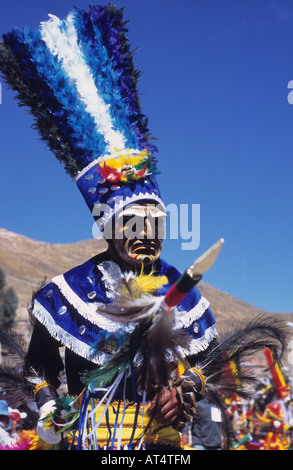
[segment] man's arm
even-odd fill
[[[27,356],[27,360],[31,367],[43,378],[44,382],[36,387],[35,396],[38,408],[48,401],[56,398],[57,394],[56,391],[60,384],[59,375],[60,372],[64,367],[59,351],[60,344],[54,339],[50,335],[44,326],[38,321],[36,321],[31,339]]]

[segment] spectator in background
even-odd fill
[[[19,433],[22,429],[23,421],[27,416],[26,412],[21,412],[17,409],[13,409],[9,407],[10,417],[10,425],[8,429],[7,430],[12,438],[13,438],[17,441],[19,438]]]
[[[0,445],[1,447],[12,446],[17,442],[18,438],[14,436],[10,436],[8,429],[10,424],[11,415],[7,402],[4,400],[0,400]]]
[[[197,403],[199,411],[199,414],[195,415],[193,422],[185,427],[182,437],[182,441],[184,445],[188,445],[189,441],[189,426],[191,433],[191,447],[197,450],[222,450],[222,435],[223,419],[221,410],[211,401],[204,398]]]

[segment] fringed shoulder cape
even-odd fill
[[[123,344],[137,325],[133,322],[121,323],[110,320],[98,312],[100,307],[115,300],[115,289],[121,279],[122,273],[118,265],[105,252],[90,259],[83,264],[74,268],[63,274],[53,278],[49,284],[39,290],[34,296],[30,311],[36,322],[29,349],[28,358],[31,364],[40,370],[45,370],[46,378],[54,387],[58,387],[58,373],[63,369],[58,350],[59,346],[66,346],[65,363],[69,393],[77,394],[82,390],[82,385],[79,380],[79,374],[85,370],[104,365]],[[209,304],[196,287],[181,301],[176,310],[174,328],[186,331],[190,337],[189,349],[181,351],[183,357],[193,356],[205,350],[216,336],[215,320]],[[157,291],[157,296],[164,296],[181,275],[178,270],[161,259],[155,263],[155,276],[167,276],[168,282]],[[92,346],[97,344],[101,346],[97,349]]]

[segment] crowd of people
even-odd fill
[[[30,448],[33,449],[33,442],[36,436],[36,432],[35,431],[37,422],[39,415],[33,402],[28,404],[22,405],[15,409],[10,407],[5,399],[0,399],[0,450],[26,450]]]
[[[273,381],[265,377],[260,383],[251,400],[244,400],[237,395],[226,398],[227,413],[232,426],[234,435],[229,450],[293,450],[293,398],[289,386],[283,398],[279,398]],[[1,399],[0,404],[0,450],[50,450],[51,446],[40,440],[36,433],[36,428],[39,417],[37,410],[33,402],[19,407],[19,409],[14,409],[9,406],[6,400]],[[186,450],[219,450],[226,449],[225,436],[223,432],[223,426],[224,418],[221,411],[214,402],[204,398],[198,402],[199,413],[195,416],[194,420],[185,427],[182,433],[182,448]]]
[[[233,438],[229,450],[293,450],[293,397],[289,387],[285,387],[281,394],[271,378],[265,377],[260,382],[251,400],[245,400],[236,395],[226,398],[227,413],[233,429]],[[198,403],[200,412],[190,424],[186,426],[182,436],[182,441],[185,449],[200,450],[221,450],[225,448],[225,436],[223,432],[223,416],[215,403],[203,400]]]
[[[246,402],[237,397],[232,400],[228,409],[235,433],[235,440],[232,446],[233,450],[293,450],[293,396],[288,392],[284,398],[279,398],[276,393],[274,385],[271,381],[263,380],[252,401]]]

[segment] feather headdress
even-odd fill
[[[64,21],[53,15],[37,29],[15,29],[4,36],[0,46],[0,69],[11,88],[17,91],[19,103],[28,107],[35,118],[35,124],[42,138],[48,145],[67,172],[75,181],[91,211],[102,229],[118,210],[131,202],[144,199],[163,205],[155,176],[156,170],[155,148],[147,126],[147,118],[142,114],[137,87],[137,83],[140,73],[135,69],[121,10],[110,4],[106,6],[90,6],[88,12],[75,7]]]

